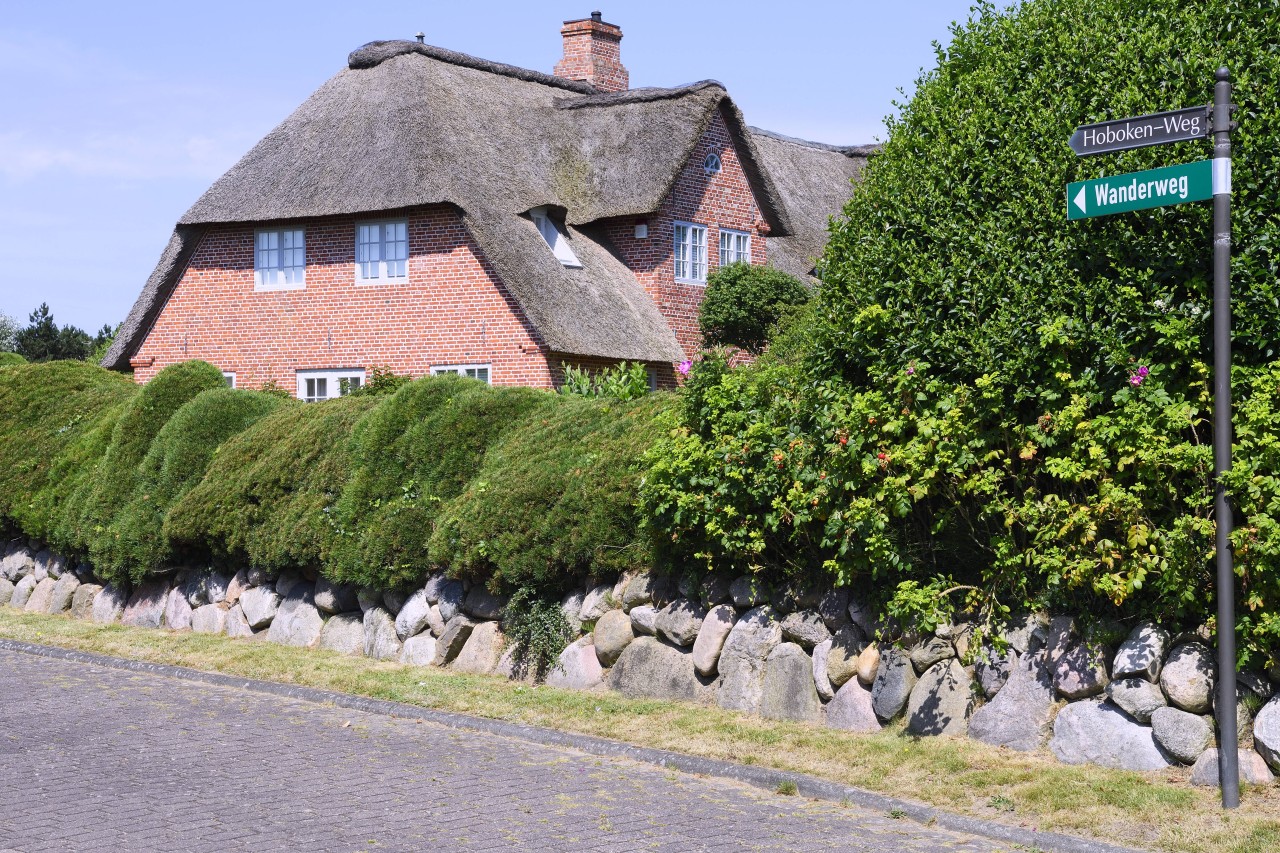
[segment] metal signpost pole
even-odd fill
[[[1235,578],[1230,537],[1232,530],[1232,512],[1227,499],[1223,477],[1231,468],[1232,421],[1231,400],[1231,357],[1230,272],[1231,231],[1230,215],[1231,191],[1231,85],[1229,70],[1223,66],[1216,74],[1213,109],[1213,253],[1214,281],[1213,304],[1214,358],[1214,451],[1216,543],[1218,672],[1217,723],[1219,738],[1219,777],[1224,809],[1239,806],[1235,615]]]

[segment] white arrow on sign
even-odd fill
[[[1080,190],[1073,200],[1074,202],[1079,208],[1082,213],[1087,213],[1086,202],[1086,188],[1082,186]]]

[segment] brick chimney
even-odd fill
[[[600,11],[594,11],[588,19],[565,21],[562,30],[564,58],[555,65],[554,75],[568,79],[587,82],[604,92],[617,92],[629,89],[629,76],[620,59],[621,29],[616,25],[604,22]]]

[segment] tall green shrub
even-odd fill
[[[486,454],[482,468],[455,500],[443,508],[430,541],[430,558],[451,568],[452,572],[487,581],[495,589],[513,590],[522,587],[559,590],[589,575],[603,576],[652,564],[652,550],[641,530],[635,495],[643,474],[638,463],[653,440],[654,417],[672,405],[671,396],[654,393],[641,401],[627,403],[569,396],[556,397],[555,404],[531,413]]]
[[[705,297],[699,308],[699,326],[707,346],[734,346],[758,355],[767,345],[776,325],[786,319],[811,299],[812,291],[798,279],[775,268],[740,262],[718,268],[708,278]]]
[[[172,505],[199,482],[222,444],[283,404],[282,400],[274,396],[222,387],[203,391],[179,408],[160,430],[139,466],[132,498],[114,514],[102,535],[114,542],[112,549],[102,549],[95,567],[101,576],[117,581],[127,578],[135,583],[179,557],[164,534],[164,520]]]
[[[938,68],[924,75],[831,234],[820,292],[798,368],[772,362],[742,371],[709,372],[653,459],[645,500],[665,538],[714,563],[744,562],[766,572],[821,571],[905,608],[928,608],[930,618],[967,604],[995,613],[1011,607],[1040,606],[1129,617],[1148,615],[1189,625],[1212,619],[1211,426],[1208,411],[1209,206],[1189,205],[1067,223],[1063,190],[1067,182],[1209,156],[1208,144],[1184,144],[1079,161],[1064,143],[1079,123],[1207,102],[1216,67],[1231,63],[1237,75],[1235,336],[1241,448],[1232,480],[1241,523],[1234,542],[1248,613],[1241,622],[1244,655],[1260,661],[1280,647],[1280,536],[1269,519],[1280,506],[1271,449],[1280,431],[1271,400],[1280,318],[1276,136],[1280,127],[1280,15],[1272,2],[1153,0],[1031,0],[1005,12],[983,3],[938,53]]]
[[[333,512],[342,537],[329,562],[329,573],[337,579],[384,588],[405,587],[422,581],[432,568],[426,547],[441,508],[459,494],[480,469],[487,451],[527,415],[553,402],[552,394],[523,388],[492,388],[479,381],[451,375],[421,378],[401,387],[357,424],[350,444],[354,472]]]

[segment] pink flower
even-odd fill
[[[689,375],[691,369],[692,361],[686,359],[677,365],[677,370],[681,376],[686,377]]]
[[[1146,366],[1140,366],[1135,373],[1129,377],[1129,383],[1135,387],[1140,386],[1149,374],[1149,368]]]
[[[912,366],[908,366],[904,372],[908,375],[913,375],[916,369]]]

